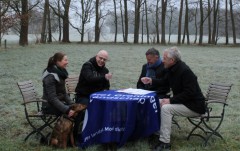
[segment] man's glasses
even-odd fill
[[[109,60],[100,56],[98,56],[100,60],[101,60],[105,62]]]

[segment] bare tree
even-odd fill
[[[214,9],[213,14],[213,26],[212,39],[211,41],[214,45],[215,43],[216,38],[217,26],[217,15],[219,7],[219,0],[214,1],[216,0],[214,0],[213,3],[213,11]]]
[[[100,30],[99,23],[100,19],[99,10],[99,0],[96,0],[95,9],[95,42],[98,43],[100,38]]]
[[[202,43],[203,37],[203,22],[204,24],[203,17],[204,17],[203,14],[203,4],[202,0],[200,0],[200,22],[199,35],[199,45],[203,44]]]
[[[118,20],[116,8],[116,0],[113,0],[114,6],[114,17],[115,31],[114,41],[116,44],[117,40],[118,26]]]
[[[138,43],[139,39],[139,30],[140,16],[140,10],[142,2],[142,0],[135,0],[135,13],[134,28],[134,43]]]
[[[185,41],[185,35],[187,35],[187,44],[190,44],[189,35],[189,31],[188,24],[189,20],[188,13],[189,15],[188,10],[189,10],[188,7],[188,0],[185,0],[185,19],[184,28],[184,32],[182,40],[182,43],[186,42]]]
[[[124,25],[125,29],[124,32],[125,30],[124,38],[124,42],[127,43],[128,41],[128,9],[127,0],[124,0],[124,18],[125,22],[124,20],[125,24],[125,27]]]
[[[148,19],[148,13],[147,0],[145,0],[144,4],[145,2],[145,12],[146,22],[146,26],[147,38],[147,42],[149,45],[149,32]]]
[[[52,42],[52,33],[51,20],[51,15],[49,7],[49,0],[47,0],[48,2],[47,1],[47,6],[46,7],[47,11],[48,25],[48,43]]]
[[[155,18],[156,22],[155,20],[156,24],[155,24],[157,39],[157,43],[160,43],[159,32],[159,4],[160,0],[157,0],[156,7],[156,11]]]
[[[49,6],[49,0],[45,0],[44,9],[42,22],[41,37],[40,43],[41,42],[42,43],[46,43],[46,22],[48,13],[47,10],[47,6]]]
[[[197,5],[195,9],[195,15],[194,13],[195,18],[194,22],[195,28],[195,37],[194,44],[196,44],[198,32],[197,18],[198,10],[198,2]]]
[[[64,10],[64,12],[62,13],[51,4],[50,5],[50,6],[55,14],[62,19],[63,23],[62,21],[63,27],[63,33],[62,42],[70,43],[68,42],[70,42],[69,37],[69,11],[71,0],[61,0],[61,5],[63,6]]]
[[[236,35],[235,22],[234,18],[233,9],[232,10],[233,5],[232,0],[230,0],[229,4],[230,2],[230,8],[231,20],[232,24],[233,38],[233,43],[236,44]]]
[[[172,43],[170,41],[172,31],[171,31],[173,19],[173,14],[175,9],[174,5],[176,4],[170,4],[170,12],[169,23],[168,34],[169,32],[168,43],[168,44]]]
[[[228,0],[225,0],[225,36],[226,40],[225,42],[226,46],[229,42],[228,33]]]
[[[81,40],[82,44],[84,41],[84,37],[86,32],[85,30],[87,23],[89,23],[93,13],[93,9],[94,9],[92,5],[93,4],[92,0],[82,0],[80,1],[81,7],[81,9],[78,9],[80,8],[76,6],[75,9],[76,14],[80,19],[80,24],[76,25],[71,24],[71,21],[70,23],[71,27],[72,27],[78,31],[78,32],[81,36]]]
[[[162,25],[161,23],[162,27],[161,26],[162,31],[161,36],[162,34],[161,39],[161,44],[166,44],[165,35],[165,24],[166,12],[168,1],[169,0],[162,0]]]
[[[19,44],[20,46],[24,46],[28,45],[28,32],[29,18],[30,16],[29,11],[31,10],[39,4],[40,2],[39,0],[35,1],[36,2],[29,7],[29,3],[28,0],[21,0],[19,1],[11,1],[10,7],[16,12],[16,14],[20,16],[20,35]]]
[[[122,32],[123,40],[124,42],[125,33],[124,26],[124,22],[123,11],[122,0],[119,1],[120,6],[120,10],[121,20],[121,26]]]
[[[209,44],[213,43],[211,41],[211,33],[212,35],[211,30],[211,9],[212,11],[211,6],[210,0],[208,0],[208,15],[209,13],[208,18],[208,44]]]
[[[58,40],[60,43],[62,36],[62,29],[61,16],[60,15],[56,15],[58,16],[58,24],[59,36]],[[61,14],[61,11],[60,0],[57,0],[57,14]]]
[[[141,40],[142,38],[141,42],[143,45],[144,33],[144,14],[145,10],[144,12],[145,8],[144,9],[145,5],[143,5],[141,13],[142,17],[141,15],[142,19],[141,17],[141,22],[142,26],[141,24],[142,29],[141,27],[142,31],[142,33]]]
[[[0,47],[2,42],[2,37],[7,30],[12,27],[14,23],[14,18],[13,20],[12,16],[9,16],[6,14],[8,10],[10,3],[9,1],[0,1]]]
[[[181,30],[182,18],[183,4],[183,0],[181,0],[180,7],[179,17],[178,24],[178,42],[176,43],[181,44],[181,32],[182,28]]]

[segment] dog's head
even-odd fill
[[[76,117],[78,113],[86,108],[88,106],[81,104],[72,104],[70,107],[71,110],[75,111],[75,112],[73,116],[74,117]]]

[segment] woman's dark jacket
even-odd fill
[[[202,93],[198,83],[196,75],[195,75],[189,67],[184,62],[180,61],[179,60],[176,64],[169,68],[169,71],[167,75],[167,78],[173,93],[173,97],[171,98],[170,99],[170,103],[173,104],[182,104],[184,105],[193,111],[194,111],[200,114],[204,114],[205,112],[205,99]],[[156,84],[158,81],[155,81]],[[161,83],[157,83],[159,84],[161,84]]]
[[[51,113],[57,113],[55,114],[62,113],[67,113],[69,110],[69,105],[74,103],[67,94],[66,91],[65,84],[65,80],[67,77],[60,75],[53,70],[49,69],[50,70],[45,70],[45,72],[43,74],[43,97],[41,97],[45,100],[47,100],[47,103],[43,103],[43,110],[44,110]]]
[[[170,90],[169,85],[168,83],[164,83],[163,85],[157,85],[151,84],[153,85],[148,84],[144,84],[141,80],[142,77],[146,77],[147,68],[147,64],[144,64],[142,67],[141,75],[140,76],[137,83],[137,88],[139,89],[143,89],[147,90],[156,91],[156,92],[158,95],[159,96],[166,97],[167,93],[169,93]],[[155,72],[155,77],[152,77],[152,79],[163,79],[166,75],[167,71],[168,70],[164,68],[164,64],[162,62],[161,64],[154,68]]]
[[[110,88],[110,84],[108,80],[106,80],[105,76],[109,71],[105,66],[101,67],[98,66],[96,61],[96,57],[93,57],[87,62],[83,64],[80,74],[78,83],[76,89],[75,89],[77,97],[89,97],[92,93],[104,90],[108,90]]]

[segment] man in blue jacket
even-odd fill
[[[198,84],[197,77],[187,65],[182,61],[181,62],[181,57],[180,52],[177,47],[171,47],[173,48],[166,49],[163,54],[163,59],[164,67],[168,69],[168,73],[165,80],[159,80],[148,78],[145,82],[152,84],[158,84],[159,86],[166,82],[168,82],[173,93],[173,97],[169,98],[164,98],[160,101],[161,111],[161,124],[159,141],[158,145],[154,147],[153,151],[160,151],[168,149],[169,151],[171,148],[170,141],[171,129],[172,117],[175,115],[187,117],[191,117],[198,116],[205,113],[205,99]]]

